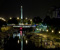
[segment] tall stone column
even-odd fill
[[[23,23],[23,6],[21,6],[21,23]]]

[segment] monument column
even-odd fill
[[[21,6],[21,23],[23,23],[23,6]]]

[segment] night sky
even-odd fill
[[[58,0],[35,0],[37,1],[31,0],[0,0],[0,16],[5,17],[6,17],[6,18],[11,16],[14,17],[20,16],[20,6],[23,5],[24,15],[24,17],[33,18],[31,17],[41,16],[39,17],[44,18],[46,15],[49,9],[50,10],[52,9],[50,8],[55,6],[59,7],[60,3]]]

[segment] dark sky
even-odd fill
[[[20,16],[20,6],[23,5],[24,15],[24,17],[28,17],[29,18],[37,16],[41,16],[39,17],[44,18],[48,11],[49,10],[52,8],[50,7],[57,6],[59,7],[60,3],[58,0],[35,0],[37,1],[31,0],[0,0],[0,16],[2,16],[6,17],[4,16],[8,17],[12,16],[13,17]]]

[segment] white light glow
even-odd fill
[[[46,30],[47,32],[49,31],[47,30]]]
[[[38,27],[37,30],[39,30]]]
[[[27,20],[27,17],[26,18]]]
[[[18,39],[18,43],[19,45],[19,41]]]
[[[32,21],[32,19],[29,20]]]
[[[59,33],[60,35],[60,30]]]
[[[54,31],[55,30],[52,30],[52,34]]]
[[[9,18],[12,19],[12,17]]]
[[[26,45],[28,43],[27,39],[26,41]]]
[[[17,17],[17,20],[19,20],[19,17]]]

